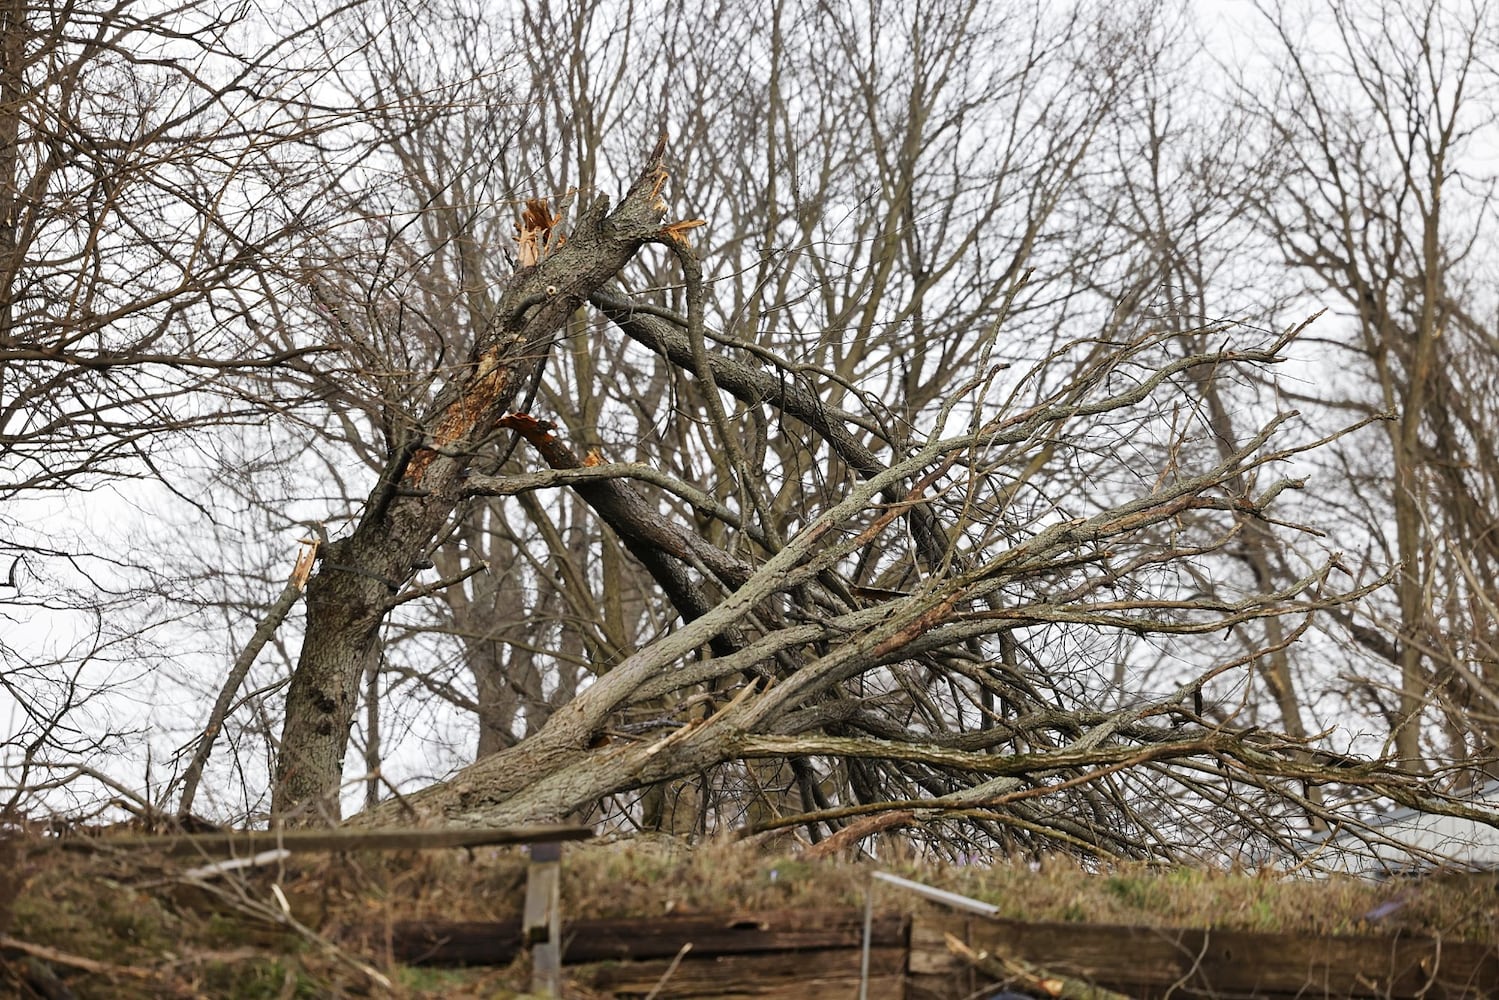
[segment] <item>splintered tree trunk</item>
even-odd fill
[[[381,626],[395,596],[427,554],[461,497],[462,478],[476,447],[492,434],[573,310],[617,274],[645,242],[662,237],[663,144],[658,144],[639,177],[612,213],[602,196],[584,211],[564,245],[551,234],[553,221],[543,206],[531,205],[522,224],[522,263],[498,304],[490,335],[477,346],[464,372],[444,388],[413,442],[390,456],[353,532],[323,548],[318,572],[308,584],[306,637],[289,689],[272,809],[283,822],[314,822],[338,818],[342,766],[362,676],[379,661]]]

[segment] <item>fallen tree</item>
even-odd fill
[[[1274,368],[1303,327],[1266,340],[1229,327],[1203,332],[1226,347],[1183,356],[1176,335],[1066,344],[1018,375],[992,359],[1002,320],[985,333],[980,365],[947,395],[923,434],[908,428],[898,441],[876,422],[821,401],[816,380],[770,351],[707,349],[704,284],[683,224],[662,225],[662,146],[615,209],[596,201],[563,240],[560,215],[533,201],[518,227],[522,265],[496,305],[491,332],[390,456],[350,535],[323,547],[308,592],[308,636],[292,681],[278,770],[276,809],[285,820],[333,814],[359,681],[379,653],[379,628],[463,501],[573,490],[649,574],[680,623],[598,674],[531,735],[434,786],[392,799],[360,818],[372,822],[404,813],[456,825],[510,824],[585,815],[612,797],[729,767],[747,778],[784,768],[800,809],[770,808],[751,828],[836,830],[856,817],[911,810],[900,826],[927,828],[958,818],[991,841],[1060,843],[1110,856],[1150,856],[1190,841],[1160,802],[1141,804],[1137,782],[1252,817],[1263,803],[1241,792],[1304,782],[1390,780],[1395,772],[1314,750],[1309,742],[1237,723],[1221,702],[1272,649],[1232,655],[1188,673],[1161,695],[1105,710],[1095,677],[1058,674],[1031,647],[1068,632],[1123,638],[1121,664],[1131,646],[1226,632],[1262,618],[1293,618],[1284,642],[1295,641],[1311,614],[1356,600],[1378,583],[1340,589],[1331,552],[1286,586],[1226,598],[1191,584],[1251,524],[1314,537],[1315,531],[1276,521],[1274,502],[1304,482],[1270,473],[1326,440],[1294,441],[1295,412],[1271,413],[1240,447],[1197,450],[1192,421],[1180,421],[1146,470],[1135,442],[1214,379]],[[650,465],[580,458],[545,420],[511,409],[577,308],[597,307],[618,332],[694,378],[730,478],[697,484]],[[822,483],[817,503],[780,511],[776,487],[750,459],[740,424],[765,410]],[[678,314],[619,289],[614,281],[647,244],[665,246],[684,271],[686,312]],[[549,470],[498,476],[471,467],[494,434],[521,437]],[[1317,807],[1281,795],[1280,810]],[[1047,492],[1070,480],[1080,489],[1063,497]]]

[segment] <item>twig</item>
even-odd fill
[[[889,812],[872,815],[856,821],[802,852],[802,860],[816,860],[829,857],[846,848],[854,846],[865,837],[891,829],[913,825],[916,821],[914,812],[910,810],[894,810]]]
[[[299,598],[313,569],[320,543],[317,539],[305,539],[301,543],[290,579],[255,630],[250,640],[234,662],[221,689],[188,767],[182,778],[183,786],[178,809],[178,816],[190,816],[202,774],[234,700],[256,658],[275,633]]]
[[[144,980],[150,980],[156,977],[151,970],[90,959],[45,946],[34,944],[0,933],[0,949],[16,950],[47,962],[53,962],[96,974],[127,977]]]
[[[1056,975],[1024,961],[992,955],[985,951],[975,951],[953,934],[945,933],[944,938],[949,951],[966,961],[985,974],[1006,982],[1017,983],[1028,991],[1063,1000],[1132,1000],[1128,995],[1095,986],[1082,980]]]
[[[646,996],[645,1000],[654,1000],[678,967],[685,956],[693,948],[690,941],[684,943],[654,987]]]
[[[350,966],[374,983],[387,990],[394,988],[391,980],[372,966],[349,954],[327,938],[298,920],[292,915],[290,905],[279,885],[271,885],[277,905],[271,906],[243,894],[235,896],[209,881],[197,878],[179,877],[177,883],[195,887],[221,899],[240,912],[273,925],[286,927],[308,942],[317,946],[327,955]]]
[[[291,857],[291,852],[284,849],[275,849],[258,853],[250,857],[230,859],[191,869],[182,873],[182,878],[207,879],[245,868],[262,866],[276,863]]]

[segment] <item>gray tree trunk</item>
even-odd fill
[[[351,534],[324,547],[319,569],[308,585],[306,638],[290,684],[273,797],[273,811],[282,821],[303,823],[338,819],[343,761],[362,677],[379,658],[381,627],[396,595],[428,553],[460,499],[462,480],[475,451],[493,432],[535,370],[570,314],[620,271],[645,242],[660,238],[663,206],[659,200],[663,147],[659,144],[639,177],[613,212],[602,196],[583,212],[564,244],[515,273],[497,307],[489,335],[476,345],[469,364],[444,390],[407,445],[394,449]]]

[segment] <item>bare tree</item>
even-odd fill
[[[1195,26],[1189,17],[1164,17],[1142,80],[1139,100],[1120,115],[1111,152],[1118,163],[1089,196],[1093,212],[1109,220],[1111,255],[1106,267],[1092,267],[1085,277],[1117,295],[1109,323],[1123,327],[1143,321],[1176,332],[1181,350],[1190,353],[1211,350],[1212,328],[1232,316],[1274,316],[1309,306],[1292,294],[1269,291],[1283,285],[1271,242],[1254,225],[1251,207],[1275,197],[1270,174],[1258,160],[1253,116],[1233,102],[1230,89],[1215,94],[1202,88],[1200,45],[1190,43]],[[1258,672],[1285,733],[1300,740],[1324,727],[1315,721],[1321,692],[1338,684],[1330,671],[1303,668],[1302,661],[1317,656],[1316,645],[1289,643],[1287,623],[1273,617],[1233,631],[1246,652],[1262,648]],[[1191,571],[1201,591],[1226,597],[1281,586],[1296,578],[1296,540],[1284,537],[1266,522],[1250,519],[1223,557],[1202,559]],[[1191,453],[1226,456],[1238,448],[1268,401],[1278,398],[1277,381],[1202,377],[1194,385],[1206,434]],[[1246,722],[1260,720],[1260,697],[1250,695],[1240,707]],[[1298,500],[1292,516],[1303,522],[1319,520]],[[1322,789],[1312,784],[1305,792],[1315,806],[1322,801]],[[1309,821],[1317,828],[1320,810],[1313,809]]]
[[[307,174],[294,150],[324,128],[279,89],[306,75],[296,62],[307,24],[287,24],[281,40],[258,45],[259,26],[243,11],[222,11],[210,5],[60,4],[14,0],[0,10],[0,520],[0,600],[13,620],[56,615],[55,622],[18,630],[0,644],[0,683],[18,722],[4,748],[24,790],[36,768],[93,747],[96,756],[120,750],[124,727],[109,721],[99,694],[145,683],[170,656],[156,647],[151,633],[182,614],[158,561],[144,548],[95,544],[59,514],[81,509],[81,497],[114,483],[128,497],[173,496],[204,510],[205,490],[190,468],[193,451],[306,401],[306,388],[293,376],[334,347],[266,321],[285,282],[287,253],[317,217],[324,178]]]
[[[1366,654],[1398,670],[1399,684],[1368,683],[1363,690],[1386,718],[1397,758],[1413,768],[1492,755],[1495,699],[1490,600],[1499,566],[1493,522],[1497,493],[1490,387],[1495,376],[1490,297],[1483,290],[1479,261],[1493,238],[1493,175],[1475,167],[1481,146],[1494,136],[1494,14],[1485,5],[1432,3],[1317,6],[1301,16],[1282,6],[1263,11],[1277,38],[1283,71],[1274,90],[1246,92],[1246,105],[1257,119],[1275,184],[1250,207],[1309,292],[1336,297],[1344,321],[1329,330],[1335,341],[1326,363],[1341,374],[1307,397],[1307,404],[1386,417],[1382,424],[1337,446],[1331,454],[1350,484],[1345,509],[1371,546],[1373,559],[1401,567],[1389,599],[1347,621]],[[1432,708],[1444,710],[1445,727],[1432,729]],[[1309,17],[1326,30],[1308,31]]]

